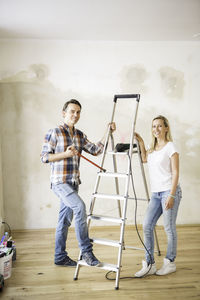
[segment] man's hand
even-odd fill
[[[114,132],[116,130],[116,126],[115,122],[112,122],[107,125],[107,129],[104,134],[103,138],[101,139],[101,143],[104,144],[105,142],[106,136],[108,129],[108,128],[112,131],[110,132]]]
[[[74,157],[72,156],[78,155],[78,151],[76,149],[73,145],[69,146],[68,146],[65,152],[65,158]]]
[[[50,153],[49,156],[49,162],[53,162],[58,161],[78,155],[78,152],[74,146],[75,145],[72,145],[68,147],[67,148],[65,152],[55,153],[54,154]]]
[[[109,123],[110,128],[113,133],[116,129],[116,125],[115,122],[111,122],[113,123]]]

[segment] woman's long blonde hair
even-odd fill
[[[170,128],[169,122],[167,118],[161,115],[160,115],[156,117],[152,120],[152,125],[153,127],[153,121],[159,119],[163,120],[164,126],[168,128],[168,131],[166,133],[166,137],[165,135],[166,141],[170,142],[168,141],[173,141]],[[157,139],[155,137],[152,132],[152,127],[151,128],[151,142],[149,151],[150,153],[154,151],[157,143]]]

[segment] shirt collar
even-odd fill
[[[63,125],[64,129],[66,129],[69,133],[70,131],[69,130],[69,126],[65,123],[63,123]],[[73,129],[73,134],[75,134],[76,130],[74,126]]]

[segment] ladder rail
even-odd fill
[[[114,173],[117,173],[117,169],[116,156],[114,155],[112,155],[113,161]],[[117,177],[114,178],[115,180],[116,193],[118,196],[120,192],[119,191],[119,182]],[[119,217],[121,218],[122,215],[121,210],[121,205],[120,200],[117,200],[118,208]],[[110,136],[111,137],[111,141],[112,151],[114,151],[114,140],[112,132]]]
[[[102,155],[101,163],[100,165],[102,169],[104,164],[107,148],[108,148],[108,144],[111,133],[111,125],[109,125],[108,128],[106,136],[105,143]],[[78,261],[75,272],[74,276],[74,280],[77,280],[80,271],[81,261],[81,251],[80,251],[78,259]],[[92,197],[92,198],[89,209],[89,215],[92,215],[94,208],[96,198],[94,197]],[[100,176],[97,176],[93,195],[94,194],[97,192],[100,182]],[[116,106],[116,102],[114,102],[113,110],[112,112],[111,123],[113,122]],[[90,226],[91,220],[91,218],[87,218],[87,219],[88,231]],[[119,208],[119,205],[118,206]],[[120,210],[119,211],[120,213]]]
[[[141,171],[144,185],[145,189],[146,195],[148,202],[150,201],[150,198],[149,194],[148,187],[145,174],[143,162],[142,161],[140,149],[139,142],[136,140],[137,147],[138,151],[137,150],[139,160],[140,166]],[[155,227],[154,229],[154,235],[156,243],[157,253],[158,251],[158,256],[162,255],[161,254],[159,245],[158,240],[156,229]]]
[[[130,176],[132,176],[131,171],[131,162],[133,151],[133,143],[135,132],[135,128],[137,116],[138,107],[139,101],[137,101],[136,104],[136,108],[133,125],[132,126],[131,136],[130,139],[129,158],[130,161],[128,163],[127,172],[128,176],[126,180],[125,191],[125,201],[124,201],[122,217],[124,221],[121,225],[120,238],[120,245],[118,253],[118,260],[117,264],[118,268],[118,272],[116,273],[115,288],[116,289],[120,288],[119,287],[119,282],[121,269],[122,251],[124,247],[124,235],[126,219],[127,208],[128,200],[129,195],[128,194],[130,182]],[[115,99],[117,102],[116,96]]]
[[[101,163],[101,169],[104,164],[105,158],[105,157],[108,145],[108,142],[111,130],[109,125],[106,136],[105,145],[103,151]],[[77,280],[80,271],[81,261],[81,250],[79,253],[77,266],[76,267],[74,276],[74,280]],[[89,209],[89,215],[92,215],[94,208],[96,198],[94,197],[92,197],[92,198]],[[94,190],[94,194],[97,191],[100,183],[100,176],[97,176]],[[91,220],[91,218],[87,218],[87,219],[88,231],[90,226]],[[115,110],[115,106],[116,106],[115,104],[114,108]]]
[[[102,169],[105,161],[105,158],[108,146],[109,138],[111,138],[112,142],[112,151],[114,151],[114,143],[113,136],[111,130],[111,125],[110,125],[113,121],[116,108],[116,102],[114,102],[114,103],[111,120],[110,124],[109,124],[106,136],[105,143],[102,155],[101,163],[100,165]],[[93,212],[94,207],[95,203],[95,199],[93,196],[90,206],[89,210],[89,214],[90,216]],[[97,191],[100,183],[100,177],[97,177],[96,184],[95,182],[94,195]],[[117,194],[119,194],[119,187],[118,180],[115,180]],[[118,207],[119,215],[121,218],[121,210],[120,203],[118,200]],[[116,160],[114,161],[113,159],[114,166],[114,170],[116,170],[117,172]],[[88,228],[90,225],[90,218],[88,221]]]
[[[102,169],[104,164],[105,158],[105,157],[108,145],[109,138],[111,135],[112,134],[110,125],[109,125],[106,136],[104,149],[103,150],[101,164]],[[116,102],[114,102],[114,104],[112,114],[110,123],[112,123],[114,119],[114,116],[116,108]]]

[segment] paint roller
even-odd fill
[[[106,169],[103,168],[95,163],[84,156],[78,152],[78,156],[81,157],[89,162],[95,166],[100,169],[104,172],[106,172]]]

